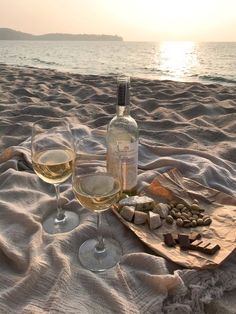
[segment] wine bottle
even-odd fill
[[[136,192],[137,181],[138,165],[138,127],[135,119],[130,116],[130,105],[129,101],[130,95],[130,79],[126,76],[122,76],[117,78],[117,95],[116,114],[108,125],[107,132],[107,171],[121,180],[123,194],[134,195]]]

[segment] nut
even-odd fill
[[[210,225],[212,221],[210,217],[207,217],[207,218],[203,220],[203,225],[208,226],[206,225]]]
[[[173,224],[174,220],[172,216],[170,215],[168,215],[165,220],[167,220],[165,221],[169,224]]]
[[[197,224],[200,226],[203,225],[203,219],[202,218],[198,218],[197,220]]]
[[[180,203],[176,205],[176,208],[180,210],[185,207],[185,205]]]
[[[176,222],[177,226],[182,227],[183,225],[183,219],[179,218],[177,218]]]
[[[185,213],[185,212],[181,214],[181,218],[183,218],[183,217],[188,219],[190,217],[189,213]]]
[[[198,204],[192,204],[190,207],[191,209],[196,211],[200,211],[200,208]]]
[[[181,217],[181,213],[180,212],[176,212],[175,216],[176,218],[180,218]]]

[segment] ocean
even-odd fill
[[[19,66],[26,66],[55,69],[68,72],[84,74],[109,75],[126,74],[132,76],[151,79],[172,80],[181,81],[185,82],[190,81],[206,83],[219,83],[229,85],[236,85],[236,42],[205,43],[187,42],[163,42],[159,43],[151,42],[123,42],[115,41],[111,42],[79,41],[6,41],[2,40],[0,43],[0,63],[4,63]]]

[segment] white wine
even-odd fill
[[[107,134],[107,171],[117,178],[121,179],[122,185],[122,191],[130,195],[135,194],[137,182],[138,160],[138,127],[136,121],[129,115],[129,92],[130,82],[127,77],[120,77],[117,82],[117,99],[116,116],[112,119],[108,125]]]
[[[82,206],[91,210],[105,210],[119,200],[120,194],[121,189],[120,182],[112,176],[108,174],[104,173],[95,173],[93,174],[85,175],[74,178],[73,187],[75,196],[78,200]]]
[[[44,181],[48,183],[54,184],[58,184],[63,182],[67,180],[71,176],[73,163],[75,158],[74,152],[72,150],[60,149],[51,149],[49,150],[42,151],[34,155],[32,159],[32,163],[34,170],[39,177]]]

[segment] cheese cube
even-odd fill
[[[162,224],[161,219],[159,214],[155,213],[154,213],[151,211],[149,211],[148,216],[148,220],[149,226],[151,230],[155,229],[161,226]]]
[[[134,218],[134,224],[138,225],[140,224],[144,224],[146,222],[147,218],[147,213],[139,211],[135,211]]]
[[[169,208],[168,204],[161,203],[157,203],[159,204],[156,204],[154,210],[153,208],[153,212],[159,214],[161,218],[165,218],[167,217],[169,212]]]
[[[132,220],[134,216],[135,211],[135,207],[133,206],[124,206],[120,212],[120,214],[124,219],[128,221],[132,221]]]

